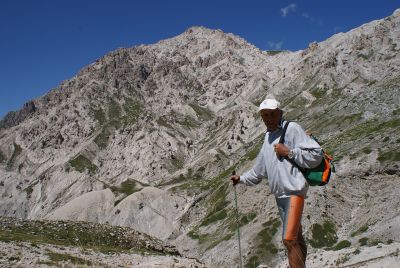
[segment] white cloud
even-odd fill
[[[312,22],[316,21],[315,20],[315,18],[307,13],[305,11],[303,14],[302,12],[302,17],[303,17],[308,20]]]
[[[314,24],[317,24],[319,26],[323,26],[323,22],[322,19],[317,18],[313,16],[306,12],[303,12],[301,15],[303,18]]]
[[[285,7],[280,9],[282,17],[286,17],[290,12],[295,12],[296,10],[296,4],[294,3],[293,3],[289,4],[289,5]]]
[[[268,47],[271,49],[276,50],[280,50],[282,48],[283,44],[283,42],[282,41],[276,42],[272,41],[268,41]]]

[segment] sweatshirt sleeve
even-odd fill
[[[288,138],[287,136],[287,141],[291,141],[291,144],[289,145],[293,151],[293,155],[294,155],[293,159],[299,167],[308,168],[313,168],[318,166],[321,162],[323,158],[323,154],[322,149],[318,143],[308,135],[305,132],[301,127],[301,126],[296,123],[292,122],[289,126],[287,132]]]
[[[245,184],[249,186],[254,186],[259,183],[260,183],[262,179],[266,178],[266,168],[264,162],[265,162],[264,155],[263,150],[264,152],[265,140],[264,143],[259,153],[258,154],[255,165],[249,170],[240,176],[240,182]]]

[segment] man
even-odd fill
[[[241,183],[251,186],[258,184],[262,179],[268,177],[269,186],[271,191],[275,196],[283,226],[282,236],[283,242],[288,251],[289,267],[294,268],[305,267],[307,248],[302,233],[301,220],[305,197],[308,189],[308,185],[301,171],[289,161],[294,161],[298,166],[306,168],[312,168],[319,165],[323,157],[322,150],[318,143],[311,139],[297,123],[291,122],[288,126],[285,137],[285,144],[279,144],[279,139],[283,131],[284,124],[287,123],[283,119],[283,112],[280,108],[280,103],[274,99],[265,99],[260,105],[259,112],[262,119],[267,128],[263,145],[257,157],[256,162],[252,169],[240,176],[234,175],[230,177],[234,185]]]

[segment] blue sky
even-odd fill
[[[295,1],[273,0],[199,0],[195,1],[187,0],[108,0],[1,0],[0,5],[0,119],[9,111],[21,108],[23,103],[43,95],[63,81],[72,77],[82,68],[111,51],[121,47],[130,47],[141,44],[151,44],[163,39],[175,36],[192,26],[199,25],[236,34],[263,50],[279,49],[294,50],[305,49],[311,41],[323,41],[338,32],[346,32],[365,23],[391,15],[395,9],[400,7],[400,1],[390,0],[311,0]]]

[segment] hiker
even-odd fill
[[[259,111],[261,117],[267,128],[263,145],[257,157],[255,165],[249,170],[240,176],[233,174],[230,178],[233,184],[242,183],[251,186],[258,184],[262,179],[268,177],[268,181],[271,192],[275,195],[276,202],[278,207],[280,216],[283,223],[282,240],[288,251],[289,268],[296,268],[305,267],[307,248],[302,233],[301,220],[304,204],[304,199],[307,193],[308,185],[301,171],[288,160],[289,158],[299,166],[305,168],[313,168],[317,166],[321,163],[323,156],[322,150],[318,143],[308,136],[298,123],[292,122],[289,124],[285,137],[285,144],[279,144],[279,141],[285,121],[283,118],[283,112],[280,108],[280,103],[276,100],[271,98],[267,98],[260,104]]]

